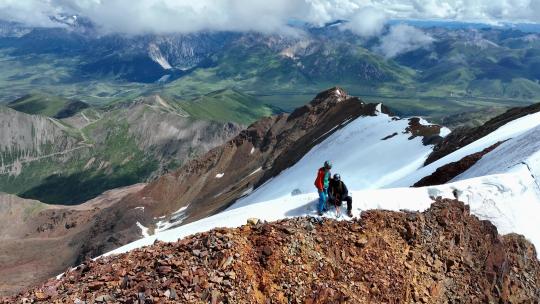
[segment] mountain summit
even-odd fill
[[[234,229],[217,229],[170,243],[157,242],[150,246],[120,255],[89,260],[39,287],[3,301],[74,303],[254,303],[365,303],[371,302],[444,303],[467,299],[472,302],[522,302],[540,298],[540,265],[533,246],[521,236],[513,235],[500,236],[493,225],[470,215],[468,207],[456,201],[438,200],[426,212],[405,212],[369,211],[362,213],[361,218],[353,221],[318,220],[306,218],[296,218],[270,223],[256,222]]]

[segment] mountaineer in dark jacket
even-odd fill
[[[345,184],[341,180],[341,176],[336,173],[330,181],[328,191],[329,201],[333,203],[339,215],[341,205],[343,201],[347,201],[347,215],[352,218],[352,197],[348,195],[348,190]]]
[[[328,199],[328,189],[331,176],[330,170],[332,165],[330,161],[325,161],[324,166],[319,169],[317,175],[316,179],[314,183],[317,189],[319,194],[318,213],[320,215],[322,215],[324,211],[328,208],[326,207],[326,203]]]

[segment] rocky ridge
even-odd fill
[[[470,215],[469,207],[458,201],[438,198],[426,212],[395,212],[376,210],[363,212],[360,219],[350,221],[320,220],[313,218],[294,218],[271,223],[262,223],[252,219],[247,225],[233,229],[216,229],[171,243],[158,242],[150,246],[119,255],[90,260],[67,272],[59,279],[52,279],[41,286],[13,297],[2,298],[1,303],[179,303],[353,303],[395,303],[399,302],[414,303],[495,303],[535,303],[540,297],[540,266],[534,247],[524,237],[512,234],[500,237],[494,225]]]
[[[87,146],[79,146],[77,138],[70,136],[63,125],[52,119],[41,116],[29,115],[4,107],[0,107],[0,175],[5,175],[15,177],[19,175],[26,163],[32,162],[40,159],[55,156],[60,156],[79,149],[85,148]]]
[[[162,177],[149,185],[139,193],[139,197],[126,197],[130,204],[149,207],[156,211],[152,216],[157,217],[185,208],[185,224],[219,212],[247,193],[296,163],[311,149],[333,133],[355,119],[364,116],[373,116],[380,112],[392,115],[390,110],[382,104],[366,103],[356,97],[348,95],[343,89],[336,87],[320,93],[309,103],[288,114],[282,114],[264,118],[251,125],[230,141],[189,162],[174,173]],[[422,137],[425,144],[434,144],[441,140],[439,134],[440,126],[419,124],[419,118],[411,118],[406,132],[411,134],[411,139],[417,136]],[[144,225],[153,225],[152,221],[146,221]],[[155,209],[156,204],[165,209]]]
[[[491,146],[486,148],[480,152],[474,153],[463,158],[458,161],[449,163],[438,168],[430,175],[424,177],[413,185],[413,187],[420,187],[438,185],[444,184],[451,181],[454,178],[466,171],[479,161],[482,157],[492,151],[504,142],[497,142]]]
[[[425,166],[483,137],[511,121],[530,114],[540,111],[540,102],[526,107],[518,107],[510,109],[504,113],[493,118],[480,126],[472,128],[459,128],[455,130],[447,136],[439,143],[435,146],[432,153],[428,157],[425,162]]]

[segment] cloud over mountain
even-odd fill
[[[380,45],[376,48],[386,57],[391,58],[403,53],[429,46],[435,39],[425,33],[421,30],[409,25],[403,24],[399,24],[391,27],[388,33],[380,39]]]
[[[377,35],[381,33],[388,18],[387,14],[383,11],[370,6],[365,8],[360,9],[357,13],[350,17],[349,22],[343,25],[341,29],[347,29],[361,36],[368,37]]]
[[[287,32],[292,30],[288,25],[291,20],[300,20],[319,25],[337,19],[350,19],[349,29],[361,35],[370,35],[377,34],[387,18],[445,19],[450,20],[478,21],[495,23],[504,21],[513,22],[540,22],[540,0],[388,0],[382,1],[366,0],[274,0],[270,2],[259,0],[249,1],[237,0],[78,0],[0,0],[0,19],[19,22],[35,26],[54,26],[49,17],[60,14],[68,14],[86,16],[103,30],[109,32],[139,33],[146,32],[192,32],[206,30],[255,31],[264,32]]]

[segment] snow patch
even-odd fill
[[[451,133],[451,130],[450,129],[445,127],[441,127],[439,134],[439,136],[443,137],[443,138],[447,136]]]
[[[249,174],[248,177],[253,175],[261,171],[262,169],[262,167],[260,167],[258,168]]]
[[[252,187],[249,188],[242,193],[241,196],[249,195],[249,194],[253,192],[254,188]]]
[[[165,231],[169,229],[174,226],[181,224],[186,217],[187,217],[186,213],[186,209],[190,206],[188,205],[179,209],[171,214],[171,218],[167,221],[159,221],[156,225],[155,233],[157,233]],[[159,218],[165,218],[163,217],[165,216],[161,217]]]
[[[250,153],[251,154],[253,154],[255,151],[255,147],[252,147]]]
[[[138,206],[140,207],[136,207],[132,210],[139,210],[144,211],[145,207],[143,206]]]
[[[493,132],[454,152],[436,161],[409,174],[403,178],[384,186],[389,188],[398,187],[404,187],[412,185],[424,177],[432,174],[436,169],[449,163],[458,161],[464,157],[481,151],[486,148],[500,141],[504,141],[514,137],[516,137],[540,125],[540,112],[528,115],[512,121],[502,126]]]
[[[142,236],[145,237],[145,238],[150,236],[149,232],[148,234],[149,229],[141,224],[141,223],[137,221],[136,224],[141,230]]]
[[[224,173],[218,173],[220,174],[216,174],[215,178],[219,179],[223,177],[224,175]]]

